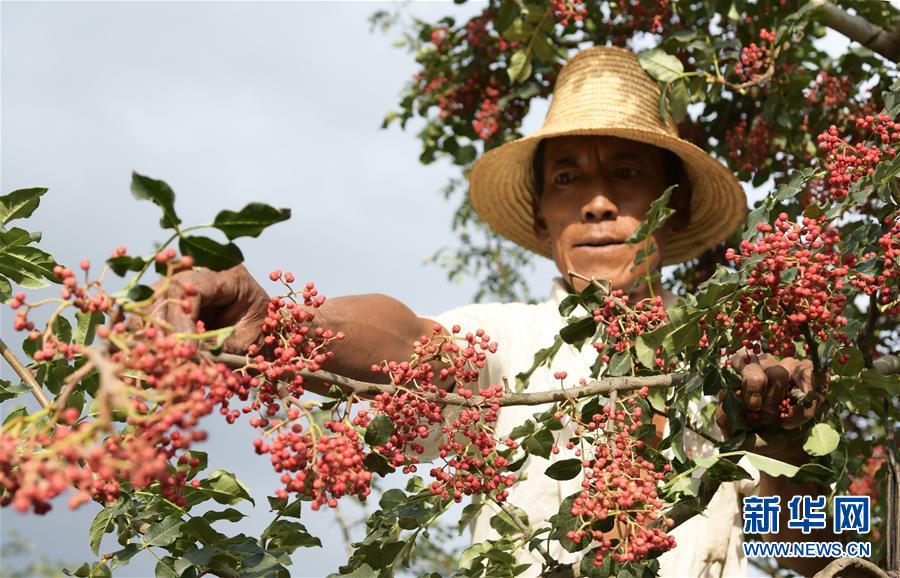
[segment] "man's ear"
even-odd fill
[[[690,181],[687,175],[683,174],[678,185],[672,192],[669,204],[670,208],[675,209],[675,213],[667,222],[665,226],[672,232],[677,232],[685,230],[691,221],[691,212],[692,190]]]
[[[550,233],[546,221],[541,211],[539,198],[535,196],[532,200],[533,222],[533,229],[536,237],[540,242],[545,243],[549,242],[550,238]]]

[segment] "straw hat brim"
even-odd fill
[[[550,245],[539,241],[534,233],[532,201],[535,191],[532,159],[541,140],[557,137],[591,135],[619,137],[657,146],[671,151],[683,160],[692,191],[690,220],[686,228],[667,235],[662,265],[684,262],[698,256],[727,238],[745,221],[747,213],[746,197],[738,179],[727,167],[690,142],[658,132],[636,128],[598,128],[552,129],[546,127],[533,134],[488,151],[475,165],[470,174],[470,199],[474,209],[495,231],[526,249],[551,259]]]

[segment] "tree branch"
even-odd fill
[[[812,5],[820,9],[822,16],[822,23],[854,41],[879,54],[892,62],[900,62],[900,22],[895,26],[893,30],[887,31],[880,27],[857,15],[852,15],[827,0],[812,0]]]
[[[30,370],[19,360],[1,338],[0,340],[0,354],[8,363],[16,373],[31,390],[33,395],[42,407],[45,408],[49,406],[50,402],[43,390],[41,386],[34,377]]]
[[[531,393],[507,393],[500,399],[491,398],[490,403],[496,402],[501,406],[530,406],[583,398],[618,391],[628,391],[643,388],[672,387],[684,382],[688,374],[678,373],[664,375],[635,377],[631,376],[613,377],[589,382],[584,386]],[[375,395],[381,393],[395,393],[399,388],[392,384],[382,384],[359,381],[326,371],[304,371],[297,372],[304,377],[316,379],[340,387],[343,391],[360,395]],[[423,398],[444,404],[468,407],[476,406],[486,401],[483,397],[475,395],[468,399],[458,394],[449,393],[442,397],[433,393],[420,393]],[[242,356],[230,354],[218,354],[215,359],[235,369],[246,366],[246,359]]]

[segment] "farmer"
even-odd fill
[[[492,150],[477,162],[470,175],[471,202],[482,218],[499,233],[531,251],[552,259],[560,272],[546,300],[538,304],[472,304],[431,317],[419,316],[394,298],[376,294],[331,298],[317,311],[320,325],[346,334],[347,338],[334,346],[335,357],[329,369],[352,378],[372,380],[372,362],[409,359],[413,342],[439,324],[446,328],[459,324],[464,332],[482,328],[501,346],[482,371],[481,386],[499,383],[532,366],[534,352],[549,345],[564,323],[557,306],[569,292],[583,290],[587,281],[569,274],[606,279],[613,289],[627,290],[634,300],[661,294],[668,305],[674,299],[655,279],[648,288],[647,275],[665,265],[688,260],[723,241],[745,221],[746,197],[731,171],[697,147],[679,138],[674,124],[659,117],[659,86],[643,71],[632,51],[600,46],[579,53],[561,71],[543,128],[534,134]],[[742,462],[754,479],[722,484],[703,515],[695,516],[672,531],[678,546],[660,557],[662,576],[745,576],[747,561],[742,552],[741,496],[781,496],[781,532],[767,539],[783,541],[833,540],[815,532],[806,535],[786,527],[787,503],[793,495],[820,495],[813,483],[794,484],[783,477],[771,477]],[[226,349],[241,353],[258,340],[270,297],[241,265],[220,273],[203,270],[181,273],[200,288],[192,319],[185,316],[179,307],[169,307],[166,318],[180,328],[190,328],[198,316],[210,327],[235,326]],[[789,380],[808,390],[812,370],[807,362],[740,356],[733,365],[743,378],[741,394],[748,409],[777,417],[779,401],[771,392]],[[542,475],[549,462],[533,455],[519,473],[528,473],[528,481],[512,486],[508,501],[526,511],[534,528],[556,513],[562,499],[580,490],[580,480],[554,481]],[[551,374],[562,370],[573,376],[588,376],[596,353],[588,342],[581,351],[565,345],[548,366],[534,373],[529,391],[558,386]],[[676,215],[645,241],[635,245],[624,242],[642,222],[652,202],[670,185],[676,185],[670,203]],[[495,430],[501,437],[541,408],[508,406],[503,408]],[[474,542],[498,537],[488,523],[495,512],[486,507],[472,525]],[[809,459],[796,444],[789,448],[769,447],[768,456],[799,465]],[[788,558],[781,563],[809,576],[828,562],[822,559]],[[696,458],[713,449],[700,437],[686,431],[686,444]],[[812,417],[811,410],[796,409],[785,425],[795,427]],[[532,551],[517,554],[533,566],[525,575],[538,575],[541,559]],[[656,251],[639,267],[633,265],[637,252],[654,245]],[[554,544],[551,554],[564,563],[577,558]],[[722,430],[730,431],[720,407],[717,420]],[[655,423],[662,436],[665,419]]]

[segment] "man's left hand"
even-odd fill
[[[741,377],[741,385],[735,392],[743,402],[745,409],[745,417],[756,418],[769,434],[764,431],[758,433],[769,444],[764,448],[759,448],[753,451],[775,458],[791,456],[795,462],[796,447],[790,448],[779,442],[778,437],[770,434],[779,429],[794,430],[810,420],[815,414],[822,398],[818,398],[805,408],[794,402],[782,417],[782,402],[794,387],[805,393],[814,390],[813,365],[810,360],[800,360],[790,357],[779,360],[768,354],[755,355],[742,349],[731,358],[732,367]],[[733,433],[734,429],[724,410],[725,391],[719,393],[719,403],[716,410],[716,421],[727,440]]]

